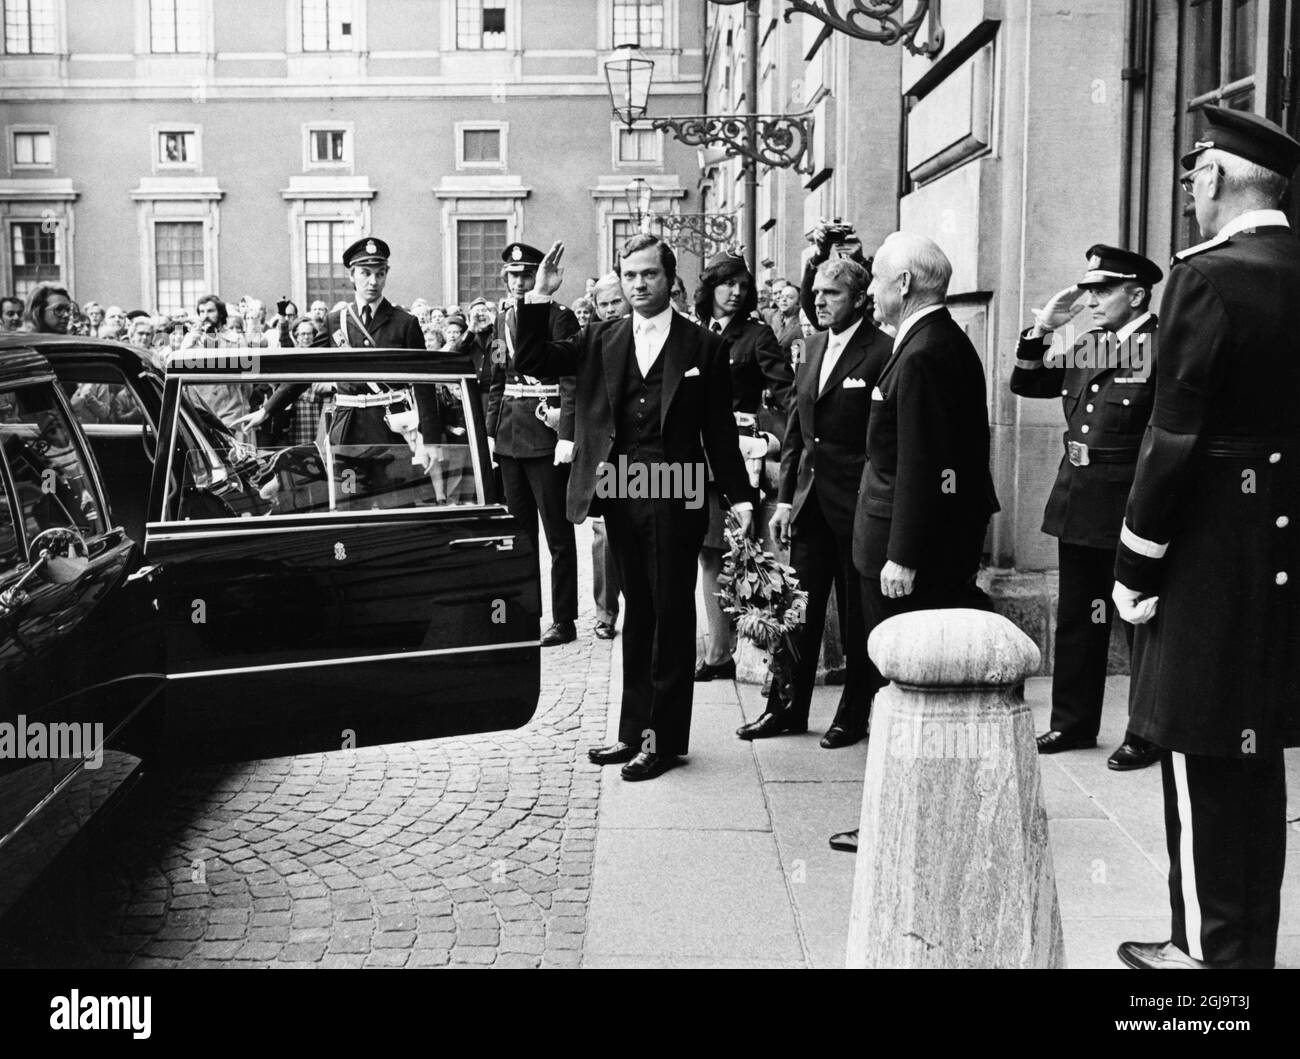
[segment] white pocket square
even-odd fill
[[[700,377],[701,374],[699,369],[695,367],[685,371],[684,378]]]
[[[846,378],[842,385],[844,389],[850,389],[865,388],[867,384],[863,379]]]
[[[873,401],[885,401],[885,396],[878,386],[873,389],[872,398]]]

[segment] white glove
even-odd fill
[[[563,464],[569,464],[573,463],[575,447],[573,441],[559,440],[556,443],[554,455],[554,465],[559,466]]]
[[[1083,307],[1081,300],[1083,290],[1075,284],[1056,294],[1042,310],[1032,310],[1038,330],[1042,333],[1054,331],[1075,317]]]
[[[1116,581],[1112,594],[1119,616],[1125,621],[1133,625],[1146,624],[1156,616],[1159,596],[1142,597],[1140,593]]]

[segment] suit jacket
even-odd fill
[[[1160,597],[1155,619],[1135,629],[1130,730],[1181,753],[1266,761],[1283,747],[1300,745],[1300,428],[1300,243],[1288,226],[1262,225],[1185,250],[1170,272],[1163,299],[1159,370],[1153,411],[1140,451],[1117,557],[1116,578],[1128,587]]]
[[[617,406],[635,358],[632,317],[591,323],[575,335],[561,340],[548,339],[548,305],[526,303],[520,310],[515,365],[523,373],[542,377],[575,376],[575,452],[567,492],[567,516],[576,524],[589,516],[601,463],[609,461],[615,439]],[[748,498],[749,481],[737,444],[726,348],[718,337],[674,312],[663,350],[663,396],[660,423],[665,459],[684,464],[707,460],[723,498]]]
[[[792,519],[797,520],[816,482],[816,499],[831,530],[845,537],[852,535],[857,496],[866,457],[866,439],[873,391],[891,351],[891,340],[865,317],[834,367],[823,391],[818,387],[830,332],[819,332],[807,340],[806,362],[800,366],[782,450],[778,502],[792,504]]]
[[[761,410],[763,389],[768,389],[776,406],[785,410],[795,380],[790,364],[771,329],[759,319],[744,317],[737,312],[720,336],[727,345],[732,384],[733,411],[756,414]]]
[[[1080,337],[1071,351],[1071,364],[1043,362],[1051,339],[1022,335],[1010,381],[1011,391],[1024,398],[1061,398],[1068,428],[1062,440],[1086,446],[1098,455],[1083,466],[1074,464],[1063,454],[1057,476],[1046,506],[1042,531],[1069,544],[1112,550],[1117,546],[1140,443],[1150,415],[1155,391],[1154,355],[1157,318],[1152,314],[1127,341],[1123,353],[1129,366],[1117,366],[1109,334],[1095,330]]]
[[[999,509],[989,467],[990,439],[983,367],[967,335],[944,308],[917,321],[887,363],[877,383],[867,434],[867,464],[863,472],[854,531],[854,563],[867,577],[877,576],[887,560],[918,571],[940,570],[956,556],[969,554],[969,536],[977,533],[982,540],[989,516]]]
[[[574,437],[574,381],[572,376],[529,378],[519,371],[509,351],[512,345],[517,349],[517,326],[514,309],[498,314],[495,322],[491,356],[487,358],[491,370],[485,429],[496,442],[495,451],[499,455],[515,458],[550,457],[554,452],[557,440],[573,441]],[[506,384],[529,384],[558,385],[560,397],[546,399],[551,406],[561,409],[557,433],[536,417],[537,399],[513,399],[504,397]],[[580,330],[577,319],[570,309],[552,301],[549,306],[548,338],[557,340],[572,336]]]

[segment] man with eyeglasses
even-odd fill
[[[1279,206],[1300,163],[1300,142],[1255,113],[1206,107],[1207,132],[1182,161],[1198,224],[1207,241],[1178,254],[1164,293],[1156,394],[1121,532],[1113,594],[1120,616],[1136,625],[1129,726],[1161,748],[1172,923],[1170,941],[1122,943],[1117,954],[1134,968],[1273,967],[1275,959],[1287,841],[1284,748],[1300,745],[1300,359],[1300,245]]]

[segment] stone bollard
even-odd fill
[[[1005,618],[983,611],[955,609],[909,613],[881,623],[869,637],[869,655],[891,684],[876,695],[867,759],[847,956],[850,968],[1063,968],[1063,940],[1032,719],[1018,686],[1039,667],[1039,651],[1029,638]]]

